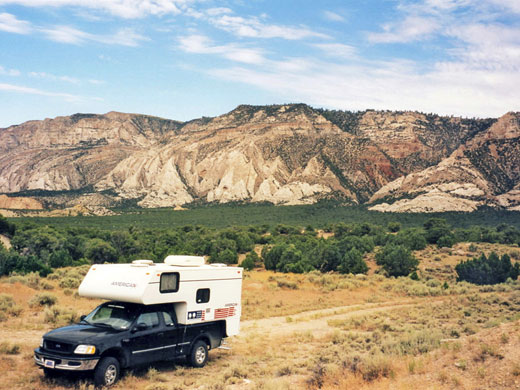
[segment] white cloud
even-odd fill
[[[234,44],[219,45],[215,45],[207,36],[195,34],[179,38],[179,48],[185,52],[201,54],[215,54],[233,61],[251,64],[262,64],[265,60],[262,50],[258,49],[241,47]]]
[[[45,79],[53,81],[61,81],[72,84],[80,84],[80,80],[76,78],[68,76],[58,76],[44,72],[30,72],[27,74],[31,77],[41,79]]]
[[[327,10],[323,12],[325,18],[328,20],[336,22],[344,22],[345,20],[345,18],[341,15],[337,13],[330,11]]]
[[[511,11],[515,13],[520,13],[520,2],[517,0],[486,0],[490,3],[500,8],[502,8]]]
[[[231,33],[239,37],[258,38],[280,38],[290,40],[299,40],[307,38],[328,38],[327,35],[313,31],[305,26],[300,26],[296,27],[271,24],[266,24],[256,17],[247,17],[249,18],[227,14],[209,18],[208,21],[213,25],[218,28]]]
[[[30,23],[26,21],[17,19],[16,16],[8,13],[0,13],[0,31],[4,31],[12,33],[21,34],[29,34],[33,31]]]
[[[441,24],[433,18],[417,16],[407,16],[401,23],[390,23],[383,26],[383,32],[372,32],[368,34],[368,41],[375,43],[405,43],[420,40],[427,38],[439,30]]]
[[[13,4],[21,5],[29,7],[79,7],[89,9],[104,11],[116,16],[129,19],[140,18],[150,15],[176,14],[180,13],[180,8],[192,1],[188,0],[0,0],[0,5]]]
[[[348,110],[363,110],[368,108],[402,110],[415,110],[467,116],[499,116],[510,110],[519,110],[517,85],[520,85],[520,73],[510,71],[498,71],[492,72],[469,69],[457,63],[451,63],[452,67],[437,67],[425,73],[420,71],[412,62],[364,63],[349,65],[340,65],[317,61],[307,65],[306,71],[283,70],[284,66],[271,67],[263,69],[242,67],[223,68],[208,71],[213,75],[223,79],[254,86],[279,96],[280,100],[308,102],[315,105]]]
[[[313,46],[323,51],[326,55],[330,57],[347,58],[353,58],[356,54],[356,48],[350,45],[343,44],[337,43],[321,43],[319,44],[314,44]]]
[[[58,42],[73,44],[81,44],[89,41],[112,45],[133,46],[133,47],[138,46],[141,41],[147,41],[149,39],[137,33],[133,29],[127,28],[118,30],[115,34],[109,35],[98,35],[85,32],[69,26],[55,26],[51,28],[42,28],[40,31],[46,35],[48,39]]]
[[[7,69],[2,66],[0,66],[0,75],[13,76],[18,76],[21,74],[19,70],[13,69]]]
[[[34,88],[4,83],[0,83],[0,91],[14,92],[17,93],[36,95],[61,98],[67,101],[78,101],[85,100],[85,98],[80,96],[66,93],[56,92],[52,92]]]

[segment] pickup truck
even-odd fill
[[[124,302],[111,301],[103,303],[86,316],[81,316],[81,321],[77,324],[56,329],[45,334],[34,354],[35,363],[43,369],[46,376],[52,377],[61,372],[93,372],[95,386],[111,386],[118,380],[123,369],[149,364],[161,360],[169,360],[184,356],[193,367],[204,367],[208,358],[208,350],[219,347],[226,334],[226,321],[215,321],[186,325],[178,324],[173,304],[161,304],[147,305]]]

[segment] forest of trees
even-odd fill
[[[50,273],[53,268],[86,264],[128,262],[137,259],[150,259],[160,263],[168,254],[204,255],[213,263],[237,264],[239,254],[247,254],[243,267],[249,269],[263,264],[267,270],[301,273],[312,271],[350,273],[365,273],[369,270],[363,256],[374,251],[376,263],[387,276],[405,276],[415,271],[419,263],[413,252],[424,248],[429,244],[441,247],[450,247],[458,242],[486,242],[520,245],[520,229],[504,224],[494,227],[482,226],[454,229],[443,218],[430,218],[420,227],[402,229],[400,223],[392,222],[382,225],[363,223],[337,223],[329,225],[324,231],[332,234],[327,238],[321,237],[312,226],[302,227],[281,224],[225,228],[218,229],[191,225],[167,229],[148,229],[133,226],[119,230],[107,230],[92,228],[42,226],[28,221],[13,223],[0,216],[0,234],[10,237],[12,248],[8,250],[0,244],[0,276],[16,273],[39,272],[42,276]],[[481,276],[487,273],[497,273],[496,260],[494,254],[462,263],[457,269],[459,279],[477,283],[489,283],[506,278],[518,276],[518,265],[508,271],[503,271],[498,279]],[[260,257],[253,249],[260,244],[262,248]],[[498,262],[503,266],[507,261],[503,259]]]

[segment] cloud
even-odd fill
[[[111,45],[116,45],[129,46],[133,47],[138,46],[140,42],[149,40],[148,38],[136,33],[133,29],[125,28],[118,30],[115,34],[109,35],[98,35],[85,32],[69,26],[55,26],[50,28],[42,28],[40,31],[45,34],[48,39],[61,43],[76,44],[78,45],[87,42],[96,42]]]
[[[263,22],[257,17],[247,17],[237,16],[226,13],[226,14],[219,14],[213,17],[215,15],[209,15],[208,21],[215,27],[233,34],[239,37],[256,38],[280,38],[288,40],[299,40],[309,38],[328,38],[327,35],[313,31],[305,26],[300,26],[296,27],[271,24],[267,24]]]
[[[325,10],[323,13],[324,17],[328,20],[336,22],[344,22],[345,20],[345,18],[339,14],[331,11]]]
[[[14,15],[7,13],[0,13],[0,31],[4,31],[12,33],[21,34],[30,34],[32,31],[31,24],[26,21],[17,19]]]
[[[153,15],[176,14],[180,13],[180,8],[191,1],[189,0],[87,0],[0,0],[0,5],[15,4],[30,7],[78,7],[103,11],[119,17],[129,19],[142,18],[149,15]]]
[[[29,76],[34,78],[45,79],[53,81],[61,81],[72,84],[76,84],[76,85],[80,84],[80,80],[76,78],[68,76],[58,76],[44,72],[29,72]]]
[[[432,18],[417,16],[407,16],[401,23],[390,23],[383,26],[383,32],[372,32],[368,34],[368,40],[373,43],[406,43],[421,40],[427,38],[438,31],[441,25],[438,21]]]
[[[67,101],[79,101],[86,100],[86,98],[76,95],[66,93],[56,92],[51,92],[43,90],[30,87],[15,85],[12,84],[0,83],[0,91],[14,92],[17,93],[36,95],[61,98]]]
[[[241,47],[234,44],[216,45],[206,36],[194,34],[179,38],[179,48],[184,51],[189,53],[206,54],[215,54],[230,60],[250,64],[260,64],[266,61],[265,60],[262,50],[258,49]]]
[[[450,63],[451,67],[445,66],[435,67],[427,72],[423,72],[412,62],[363,63],[343,65],[317,61],[307,64],[307,71],[283,70],[284,66],[271,67],[264,69],[240,67],[213,69],[209,73],[222,79],[254,86],[279,96],[279,100],[292,101],[301,101],[316,105],[345,110],[363,110],[369,108],[378,109],[411,110],[468,116],[499,116],[512,109],[518,109],[518,94],[516,86],[520,84],[520,73],[510,71],[499,71],[491,72],[465,68],[461,63]]]
[[[353,46],[344,44],[336,43],[321,43],[319,44],[314,44],[313,46],[323,51],[325,55],[332,57],[345,58],[353,58],[356,54],[356,48]]]
[[[13,69],[7,69],[2,66],[0,66],[0,75],[13,76],[18,76],[21,74],[19,70]]]

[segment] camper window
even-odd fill
[[[205,303],[209,302],[210,296],[210,289],[208,288],[204,288],[206,289],[201,289],[197,290],[196,297],[196,302],[199,303]]]
[[[179,288],[179,273],[163,273],[162,275],[161,273],[160,284],[160,292],[163,293],[168,293],[177,292]]]

